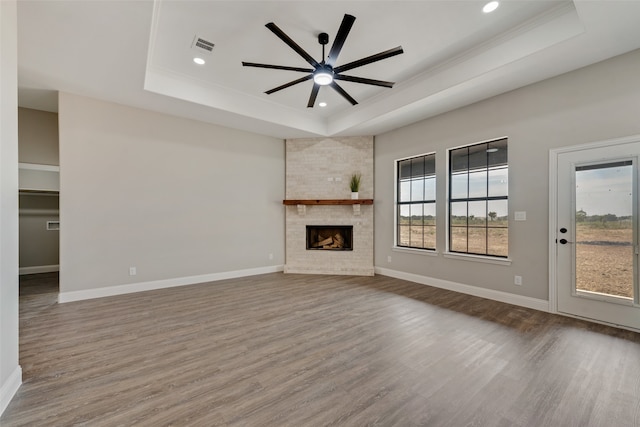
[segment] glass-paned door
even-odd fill
[[[609,323],[640,329],[640,307],[638,303],[638,212],[637,157],[640,153],[640,142],[578,150],[559,154],[557,158],[557,226],[556,234],[557,256],[556,274],[558,311]]]

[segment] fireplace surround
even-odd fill
[[[374,274],[373,257],[373,218],[374,214],[373,136],[359,137],[345,137],[294,139],[285,141],[286,163],[285,220],[286,232],[285,240],[286,252],[284,272],[302,274],[330,274],[370,276]],[[319,241],[308,244],[308,226],[333,230],[321,235],[326,242],[316,248],[311,247]],[[363,202],[353,203],[349,186],[349,179],[353,173],[361,173],[361,184],[359,195]],[[337,230],[350,229],[352,235],[335,238]],[[350,236],[350,249],[339,248],[347,243]]]

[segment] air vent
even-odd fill
[[[215,45],[211,42],[200,37],[196,36],[192,45],[192,48],[200,52],[211,54],[212,51]]]

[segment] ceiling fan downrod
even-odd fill
[[[326,58],[325,53],[325,46],[328,44],[329,40],[329,36],[328,34],[323,32],[318,35],[318,41],[322,46],[322,63],[325,63]]]

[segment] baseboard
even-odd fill
[[[0,417],[6,409],[22,383],[22,370],[19,364],[14,370],[7,380],[0,388]]]
[[[42,273],[57,272],[59,271],[59,265],[46,265],[42,266],[20,267],[19,270],[19,275],[36,274]]]
[[[284,266],[280,265],[233,271],[186,277],[119,285],[86,290],[63,292],[59,293],[58,298],[58,303],[63,303],[119,295],[173,287],[223,280],[277,272],[283,271]]]
[[[394,270],[379,267],[375,267],[376,274],[387,276],[426,285],[493,300],[537,310],[545,312],[549,312],[549,302],[545,300],[513,294],[505,292],[483,288],[435,278]]]
[[[373,267],[369,268],[358,268],[339,270],[341,269],[331,269],[331,267],[325,268],[302,268],[292,267],[285,265],[284,270],[285,273],[298,274],[326,275],[339,275],[362,276],[374,276],[375,272]]]

